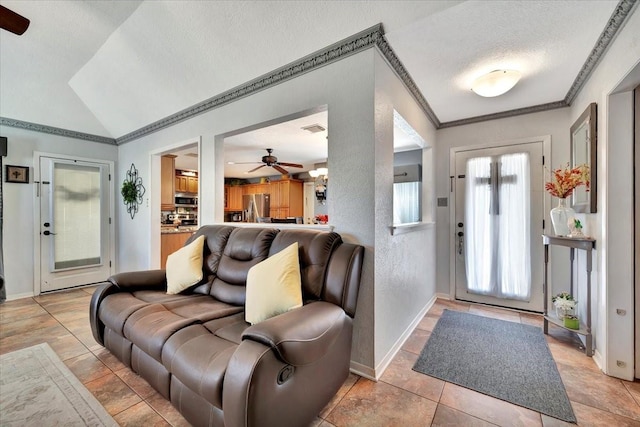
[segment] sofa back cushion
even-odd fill
[[[304,301],[321,299],[325,278],[327,266],[332,252],[336,246],[342,243],[340,235],[332,232],[322,232],[317,230],[301,229],[284,229],[279,232],[271,245],[269,252],[269,256],[279,252],[295,242],[298,242],[299,250],[300,269],[303,293],[303,297]]]
[[[246,298],[246,282],[248,270],[253,266],[267,258],[272,242],[278,233],[277,229],[249,228],[240,228],[234,228],[229,236],[218,264],[216,275],[211,286],[210,294],[219,300],[231,304],[244,305]]]
[[[234,228],[230,226],[216,225],[207,225],[202,227],[186,241],[185,246],[192,242],[200,236],[205,236],[205,241],[203,251],[203,279],[204,283],[193,290],[193,293],[202,294],[206,295],[210,294],[212,281],[217,273],[221,257],[230,235]]]

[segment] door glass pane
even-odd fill
[[[495,157],[483,157],[470,159],[467,163],[465,197],[465,263],[468,292],[510,299],[529,300],[531,290],[530,251],[530,176],[529,156],[526,152]]]
[[[99,167],[61,163],[55,163],[53,181],[54,187],[52,193],[53,233],[55,233],[53,263],[56,270],[101,264],[101,176]]]

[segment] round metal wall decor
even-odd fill
[[[145,193],[145,189],[142,183],[142,178],[138,176],[138,171],[133,163],[126,174],[126,178],[123,182],[121,190],[121,194],[128,213],[129,213],[132,219],[138,211],[138,207],[143,201],[143,196]]]

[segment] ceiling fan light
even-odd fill
[[[484,97],[493,97],[501,95],[505,93],[514,87],[521,77],[521,73],[516,70],[494,70],[494,71],[479,77],[473,83],[471,88],[474,93]]]

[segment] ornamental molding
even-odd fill
[[[222,93],[148,125],[116,139],[117,145],[129,142],[203,113],[246,97],[314,70],[375,46],[379,39],[383,39],[383,33],[382,24],[378,24],[365,30],[279,68]]]
[[[0,125],[83,140],[114,145],[124,144],[222,106],[256,93],[352,55],[373,47],[377,48],[425,113],[436,129],[451,127],[550,110],[570,106],[628,17],[637,5],[638,0],[620,0],[606,26],[563,100],[544,104],[446,122],[441,122],[418,88],[415,82],[385,38],[382,24],[378,24],[340,41],[220,94],[115,139],[107,137],[18,120],[0,117]]]
[[[65,129],[20,120],[3,117],[0,117],[0,125],[28,130],[30,131],[50,134],[77,139],[107,144],[112,145],[116,145],[116,140],[112,138],[91,134]]]
[[[638,4],[637,0],[620,0],[617,6],[607,24],[589,55],[565,97],[564,100],[569,106],[571,104],[594,70],[596,66],[619,31],[635,6]]]
[[[380,52],[415,99],[436,129],[442,124],[418,88],[416,84],[383,35],[381,34],[377,39],[376,46]]]
[[[446,122],[440,124],[439,129],[465,125],[475,123],[492,120],[505,118],[528,114],[562,108],[570,106],[563,100],[554,102],[516,109],[501,112],[484,115]]]

